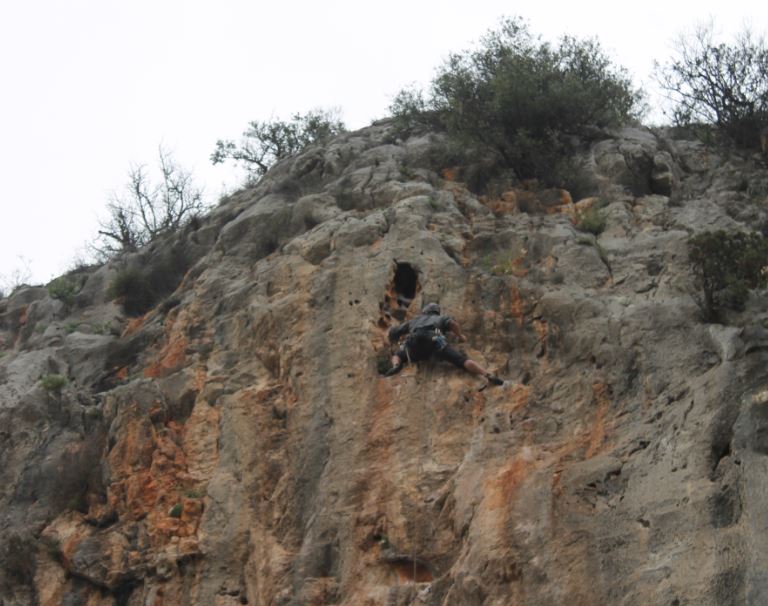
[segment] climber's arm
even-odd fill
[[[410,323],[406,322],[390,329],[388,333],[388,338],[391,343],[397,343],[401,337],[409,332],[409,324]]]
[[[449,331],[453,332],[456,336],[460,342],[465,342],[467,337],[463,334],[459,325],[454,319],[450,319],[447,326]]]

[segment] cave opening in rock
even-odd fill
[[[398,299],[402,299],[409,304],[415,298],[418,284],[418,272],[411,264],[398,262],[397,261],[394,278],[394,292],[398,295]]]
[[[377,323],[382,329],[387,330],[391,327],[393,320],[400,322],[404,321],[407,316],[409,308],[420,289],[418,269],[409,263],[395,261],[394,274],[387,287],[383,300],[379,304],[381,315]],[[380,354],[388,359],[388,355],[384,356],[384,349],[388,350],[386,343]],[[388,370],[388,361],[384,363]]]

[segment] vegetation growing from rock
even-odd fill
[[[67,308],[71,307],[75,300],[75,296],[82,286],[82,281],[79,281],[67,275],[55,279],[47,285],[47,289],[52,298],[62,301]]]
[[[265,121],[251,121],[239,144],[231,140],[218,140],[214,151],[210,157],[214,165],[231,159],[239,163],[248,171],[248,180],[254,182],[263,176],[274,163],[298,153],[313,143],[321,142],[345,131],[345,125],[340,119],[336,110],[313,110],[304,114],[296,113],[287,121],[277,119]]]
[[[67,385],[68,381],[64,376],[57,374],[51,374],[45,376],[40,379],[41,386],[48,392],[58,394]]]
[[[147,312],[162,298],[175,290],[189,266],[190,260],[182,247],[177,246],[167,250],[147,264],[142,266],[136,265],[127,266],[119,270],[109,285],[108,294],[112,299],[120,299],[125,313],[131,316],[138,316]]]
[[[536,178],[549,185],[564,186],[566,177],[574,172],[573,161],[566,159],[575,148],[574,137],[587,134],[590,128],[619,126],[637,114],[639,97],[625,71],[614,66],[597,41],[564,37],[555,46],[533,36],[521,19],[508,19],[482,39],[478,48],[450,55],[433,80],[427,92],[417,89],[404,90],[398,94],[390,108],[401,134],[421,126],[443,129],[461,144],[493,154],[498,165],[513,170],[518,178]]]
[[[690,35],[680,37],[676,43],[675,54],[666,64],[656,63],[656,78],[659,84],[670,96],[672,118],[676,124],[685,126],[695,124],[712,125],[722,134],[737,144],[753,147],[759,146],[759,131],[768,124],[768,50],[762,37],[756,38],[746,28],[730,43],[716,42],[713,29],[714,25],[700,26]]]
[[[96,253],[105,260],[123,252],[132,252],[166,234],[176,232],[200,215],[206,208],[203,198],[203,191],[195,185],[191,172],[180,167],[169,152],[161,148],[159,152],[159,163],[160,179],[158,183],[153,183],[146,167],[142,165],[130,168],[128,182],[122,192],[113,195],[107,206],[108,216],[101,223],[98,233],[100,237],[94,247]]]
[[[742,232],[730,233],[720,230],[704,232],[690,238],[688,242],[689,256],[693,269],[702,292],[703,298],[697,300],[707,321],[717,321],[724,308],[742,310],[751,290],[768,285],[768,240],[759,234]]]
[[[597,235],[601,234],[605,229],[607,220],[605,214],[597,207],[593,206],[579,216],[578,228],[582,231]]]

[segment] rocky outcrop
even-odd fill
[[[185,256],[187,273],[169,280],[168,296],[142,317],[128,318],[106,288],[123,265],[95,269],[69,307],[39,288],[22,288],[0,303],[0,605],[78,605],[99,606],[347,604],[351,605],[761,604],[768,598],[767,553],[760,540],[761,521],[768,513],[762,487],[768,475],[768,384],[765,379],[768,304],[757,294],[724,325],[701,323],[687,257],[686,237],[699,229],[764,229],[768,173],[757,160],[642,129],[624,130],[592,146],[586,161],[602,191],[600,199],[575,200],[565,191],[511,190],[494,199],[477,196],[426,162],[433,136],[394,141],[383,122],[278,164],[258,185],[229,197],[198,225],[122,263],[149,268],[170,248]],[[379,374],[390,354],[386,330],[433,300],[454,316],[469,337],[465,352],[507,379],[503,386],[484,389],[484,382],[441,363],[421,363],[390,379]],[[584,209],[600,203],[608,224],[598,237],[578,229]],[[67,378],[63,386],[40,380],[53,374]]]

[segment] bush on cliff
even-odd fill
[[[172,247],[153,257],[148,263],[126,266],[119,270],[108,287],[108,297],[115,299],[120,299],[123,310],[128,316],[140,316],[154,307],[162,298],[175,290],[178,286],[191,263],[189,256],[181,245]]]
[[[159,181],[154,184],[145,166],[137,166],[130,169],[128,182],[122,192],[114,193],[107,206],[108,216],[100,222],[99,237],[93,246],[94,252],[104,261],[125,252],[133,252],[164,235],[176,232],[195,220],[206,210],[203,193],[194,183],[192,174],[178,165],[168,151],[159,148]]]
[[[768,125],[768,49],[763,38],[755,38],[748,29],[742,30],[731,44],[716,42],[712,23],[695,29],[693,33],[679,37],[675,47],[675,54],[665,65],[655,64],[656,81],[669,96],[673,121],[679,126],[706,125],[714,126],[718,132],[737,144],[752,147],[760,146],[760,130]]]
[[[50,282],[46,287],[51,297],[59,300],[69,309],[74,303],[76,294],[82,287],[84,280],[82,277],[77,277],[69,274],[57,278]]]
[[[40,382],[41,386],[49,393],[59,394],[68,383],[67,379],[63,376],[58,374],[49,374],[41,377]]]
[[[713,232],[704,232],[690,238],[688,242],[689,257],[704,298],[697,301],[707,321],[717,321],[723,308],[742,310],[752,288],[764,288],[768,283],[768,239],[759,234],[738,232],[729,234],[721,230]]]
[[[340,120],[337,110],[315,110],[302,114],[294,114],[290,120],[251,121],[239,144],[229,140],[218,140],[214,151],[210,157],[214,165],[229,160],[237,161],[248,171],[248,182],[254,182],[264,175],[274,163],[298,153],[313,143],[324,141],[345,131],[344,123]]]
[[[526,24],[521,19],[508,19],[482,39],[477,49],[451,54],[432,82],[428,92],[415,89],[405,90],[398,94],[390,108],[400,135],[420,127],[440,128],[466,146],[492,151],[500,165],[513,169],[519,179],[536,178],[548,185],[563,186],[566,159],[575,149],[577,139],[588,134],[591,129],[618,126],[634,117],[639,107],[639,94],[632,89],[631,82],[625,70],[615,67],[595,40],[580,40],[564,36],[556,46],[542,41],[530,33]]]
[[[594,206],[579,215],[578,229],[585,232],[590,233],[596,236],[600,235],[605,229],[607,223],[607,219],[605,215],[598,206]]]

